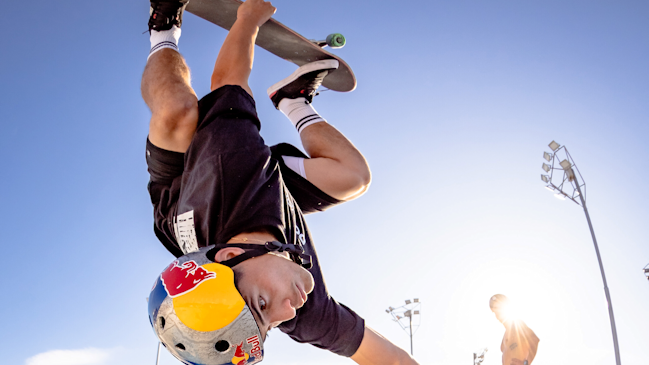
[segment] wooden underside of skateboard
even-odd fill
[[[330,42],[310,40],[302,36],[281,23],[271,18],[268,22],[261,26],[256,42],[258,46],[278,56],[299,66],[315,61],[326,59],[335,59],[339,61],[339,68],[326,76],[323,82],[323,86],[331,90],[345,92],[354,90],[356,86],[356,79],[349,65],[339,57],[321,48],[328,44],[332,45],[336,43],[335,39]],[[191,13],[223,28],[229,30],[235,22],[238,7],[243,3],[238,0],[191,0],[186,9]],[[341,41],[344,45],[344,37]]]

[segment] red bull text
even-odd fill
[[[262,352],[261,353],[260,341],[257,335],[251,337],[246,340],[247,343],[252,345],[252,349],[250,351],[251,355],[257,359],[261,358]]]

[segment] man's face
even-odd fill
[[[492,310],[493,312],[498,321],[500,321],[502,324],[505,320],[505,312],[503,308],[501,306],[497,305],[492,308]]]
[[[279,254],[270,253],[241,262],[235,268],[238,290],[250,308],[262,334],[262,338],[266,338],[266,333],[272,328],[295,317],[297,309],[303,306],[307,299],[307,295],[313,290],[314,284],[313,277],[309,272],[286,257]]]

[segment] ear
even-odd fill
[[[214,262],[221,262],[226,261],[235,257],[245,252],[246,251],[238,247],[228,247],[220,250],[216,253]]]

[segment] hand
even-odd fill
[[[246,0],[239,8],[237,12],[237,20],[248,21],[255,25],[255,26],[259,27],[269,20],[272,15],[276,12],[276,8],[269,2],[261,0]]]

